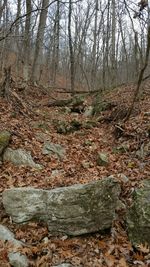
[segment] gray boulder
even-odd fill
[[[8,254],[9,264],[10,262],[11,266],[16,267],[28,267],[29,265],[29,261],[25,255],[23,255],[19,252],[12,252]]]
[[[10,140],[11,135],[10,132],[6,131],[1,131],[0,134],[0,156],[1,156],[4,150],[8,145]]]
[[[146,243],[150,245],[150,180],[145,180],[140,188],[136,189],[135,190],[133,194],[133,202],[127,213],[127,225],[128,229],[129,237],[131,241],[134,245],[144,244]]]
[[[63,233],[74,236],[106,229],[111,227],[112,223],[116,216],[115,210],[119,204],[120,187],[117,181],[113,177],[110,177],[100,180],[83,185],[79,184],[68,187],[64,187],[51,190],[46,190],[30,188],[18,188],[5,190],[3,193],[3,204],[6,211],[16,223],[24,223],[33,220],[43,221],[47,223],[50,233],[54,234]]]
[[[3,157],[4,161],[9,161],[16,165],[20,165],[29,166],[36,169],[40,169],[44,168],[39,164],[36,164],[33,160],[30,152],[28,152],[22,149],[18,149],[14,150],[10,148],[7,148],[4,153]]]

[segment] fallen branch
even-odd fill
[[[144,81],[150,78],[150,74],[148,75],[141,80]]]
[[[64,99],[52,101],[47,104],[48,107],[55,107],[55,106],[59,107],[63,107],[67,105],[71,104],[72,100],[72,98],[70,99]]]
[[[69,88],[54,86],[49,86],[50,89],[55,89],[57,92],[62,93],[70,93],[71,94],[72,93],[70,89]],[[90,91],[86,91],[85,90],[81,91],[74,91],[75,94],[90,94],[88,95],[92,94],[97,93],[101,90],[95,90],[88,92]]]

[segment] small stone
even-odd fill
[[[102,153],[98,153],[97,161],[97,165],[100,166],[107,166],[108,164],[109,163],[107,154]]]
[[[124,183],[128,183],[129,182],[129,178],[123,174],[120,174],[119,176],[120,180]]]
[[[90,106],[86,107],[86,108],[84,112],[84,116],[89,117],[93,115],[94,111],[94,110],[93,106]]]
[[[64,241],[68,239],[68,237],[69,236],[65,235],[61,237],[61,240]]]
[[[90,140],[85,140],[84,142],[84,146],[92,146],[93,144],[94,143]]]
[[[86,161],[82,161],[82,163],[81,163],[83,167],[83,168],[87,169],[90,168],[90,162]]]
[[[49,241],[48,237],[45,237],[43,240],[43,241],[46,245]]]

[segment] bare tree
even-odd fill
[[[141,69],[140,73],[139,74],[137,85],[132,102],[127,114],[127,115],[124,121],[127,121],[130,117],[134,107],[134,105],[137,99],[140,89],[144,74],[145,71],[148,65],[150,50],[150,6],[148,5],[148,1],[142,1],[138,4],[140,4],[140,12],[146,7],[148,6],[148,14],[147,18],[148,16],[147,23],[147,43],[145,59],[144,64]]]

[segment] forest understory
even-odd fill
[[[0,174],[0,193],[9,188],[31,186],[36,188],[49,189],[77,184],[83,184],[93,181],[98,180],[111,175],[118,179],[122,189],[121,199],[125,204],[130,205],[131,201],[131,194],[135,187],[139,186],[142,180],[149,178],[150,172],[150,154],[145,157],[142,153],[142,148],[148,144],[150,140],[150,99],[149,80],[142,84],[141,92],[136,102],[131,116],[128,121],[124,123],[122,117],[123,112],[127,110],[132,100],[135,85],[123,86],[107,92],[100,96],[102,100],[113,104],[111,108],[91,117],[86,117],[84,113],[70,112],[64,107],[47,106],[51,99],[57,99],[70,98],[70,94],[60,93],[55,90],[47,92],[42,88],[37,88],[30,85],[23,90],[15,87],[14,91],[24,104],[23,106],[18,106],[13,102],[1,97],[0,100],[0,130],[7,130],[11,132],[11,141],[9,145],[12,149],[22,148],[30,152],[35,162],[43,166],[43,170],[35,170],[34,168],[14,166],[12,163],[4,162],[1,167]],[[19,225],[12,223],[11,219],[6,215],[2,206],[0,212],[0,223],[6,226],[15,233],[16,239],[21,240],[28,245],[23,247],[21,252],[29,258],[31,266],[41,266],[45,267],[57,265],[61,263],[69,263],[75,266],[112,267],[143,266],[147,267],[150,266],[150,249],[146,244],[134,249],[128,238],[126,226],[124,220],[124,215],[120,212],[110,231],[103,233],[97,233],[75,237],[63,236],[53,237],[49,234],[46,226],[41,223],[37,223],[33,222],[26,225]],[[52,155],[43,155],[41,152],[45,140],[62,145],[66,152],[64,157],[60,159]],[[73,121],[78,121],[81,126],[89,120],[93,122],[92,127],[81,127],[77,130],[70,133],[58,133],[56,127],[56,121],[64,121],[69,124]],[[9,265],[7,256],[11,246],[9,242],[4,242],[0,241],[0,267],[11,266]],[[108,155],[108,162],[107,166],[99,166],[97,163],[97,155],[99,151]],[[93,100],[94,96],[86,96],[84,103],[86,107],[90,106]],[[126,181],[121,177],[127,177]]]

